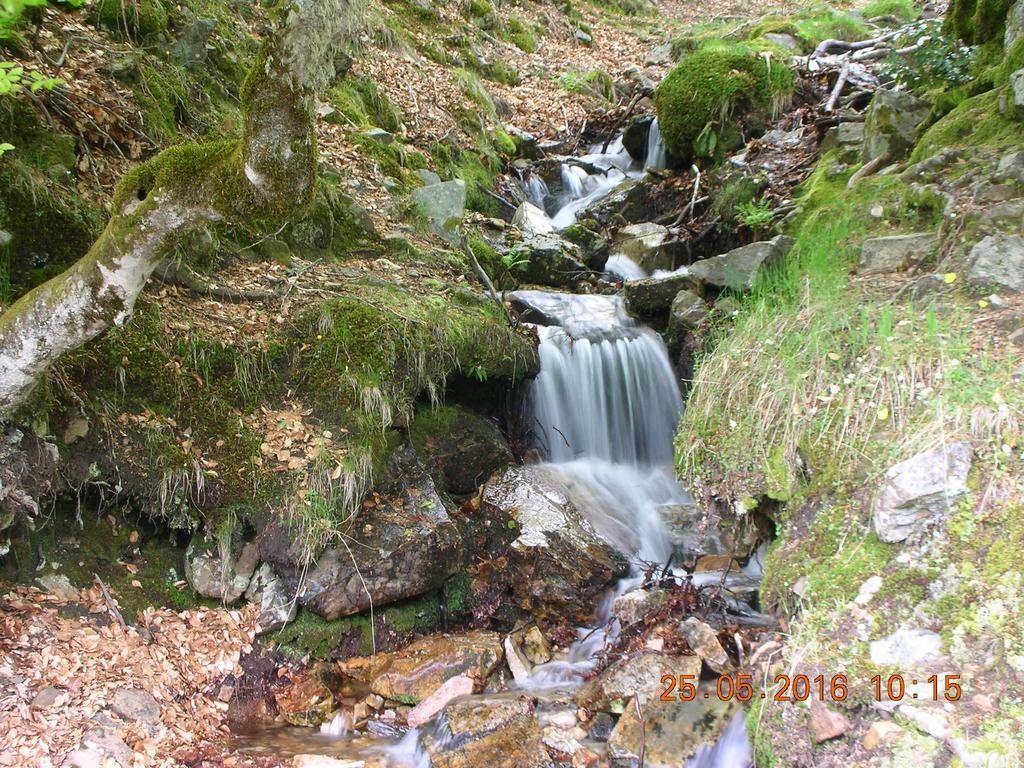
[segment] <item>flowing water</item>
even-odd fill
[[[663,141],[656,117],[652,122],[649,129],[645,161],[645,170],[654,169],[664,169],[668,167],[668,162],[667,151]]]

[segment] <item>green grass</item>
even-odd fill
[[[881,16],[892,16],[904,22],[913,21],[920,13],[913,0],[873,0],[860,8],[860,13],[864,18],[869,19]]]

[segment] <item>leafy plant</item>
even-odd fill
[[[921,21],[913,25],[895,41],[897,49],[911,49],[901,54],[893,54],[881,64],[881,71],[883,75],[913,90],[919,90],[947,84],[961,85],[971,81],[976,51],[974,47],[958,45],[956,41],[941,34],[941,19],[930,19]]]
[[[26,8],[44,6],[47,0],[0,0],[0,40],[10,35],[14,27],[20,19]]]
[[[736,209],[739,221],[756,232],[765,227],[773,221],[776,216],[776,212],[771,209],[767,201],[762,200],[758,201],[745,201],[737,204]]]
[[[0,61],[0,96],[9,95],[17,92],[23,88],[27,88],[34,93],[42,89],[51,90],[61,83],[61,80],[43,75],[37,71],[27,71],[21,66],[13,62]]]

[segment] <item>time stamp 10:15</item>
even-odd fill
[[[701,681],[693,674],[662,675],[661,701],[686,701],[716,698],[726,701],[772,700],[776,701],[799,702],[811,699],[842,701],[849,696],[849,678],[843,674],[814,676],[777,674],[770,689],[755,691],[753,678],[750,674],[721,675],[715,680]],[[895,674],[887,676],[875,675],[870,680],[875,701],[927,700],[956,702],[962,697],[961,676],[956,674],[934,675],[921,678]]]

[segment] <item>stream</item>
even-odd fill
[[[673,467],[673,438],[684,401],[662,337],[629,316],[619,295],[580,295],[523,290],[507,296],[551,322],[538,328],[540,372],[527,391],[525,406],[535,444],[545,461],[534,468],[569,498],[606,540],[630,558],[631,571],[596,607],[593,626],[577,628],[578,640],[551,661],[533,668],[527,679],[511,684],[510,696],[526,689],[541,702],[557,700],[580,685],[596,669],[599,654],[620,632],[611,610],[615,598],[639,586],[649,565],[669,563],[673,550],[662,515],[663,508],[693,501],[675,478]],[[320,731],[287,727],[236,736],[236,747],[244,751],[280,755],[311,753],[342,757],[395,768],[428,768],[431,760],[422,742],[444,743],[444,714],[438,720],[404,734],[380,730],[374,735],[352,733],[344,714],[323,725]],[[602,154],[599,146],[577,160],[597,170],[595,174],[568,160],[561,165],[562,187],[552,195],[544,181],[533,175],[521,181],[525,198],[548,214],[556,230],[574,223],[577,214],[607,194],[626,178],[639,178],[646,172],[624,151],[620,137]],[[743,724],[743,712],[738,712],[715,744],[704,745],[686,764],[690,768],[746,768],[752,760]],[[755,557],[741,574],[697,574],[706,583],[736,579],[756,585],[760,574]],[[646,273],[626,257],[610,259],[608,269],[625,279],[644,277]],[[648,157],[663,166],[665,156],[655,124],[651,132]],[[691,577],[682,569],[666,572],[680,580]],[[755,613],[749,606],[738,604],[739,613]]]

